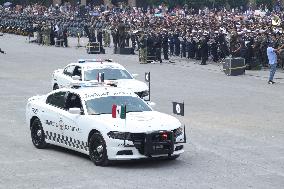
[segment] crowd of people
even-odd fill
[[[0,30],[3,32],[32,36],[36,35],[35,42],[46,45],[55,45],[58,40],[63,41],[62,46],[68,46],[67,36],[87,36],[91,42],[97,41],[103,46],[110,46],[111,35],[114,48],[121,47],[131,47],[140,51],[140,61],[146,61],[151,57],[156,61],[168,60],[171,56],[182,57],[200,60],[200,64],[205,65],[209,57],[216,62],[221,60],[228,56],[239,57],[243,57],[246,61],[247,65],[252,68],[260,65],[264,67],[268,66],[267,48],[270,44],[275,48],[279,49],[279,56],[278,66],[283,68],[284,58],[281,48],[284,43],[284,14],[279,10],[270,11],[265,8],[255,10],[250,8],[245,10],[233,9],[228,10],[224,8],[214,9],[205,8],[201,10],[192,9],[185,5],[184,7],[170,9],[166,6],[162,5],[152,8],[142,8],[136,7],[132,8],[125,6],[115,7],[103,6],[72,6],[68,3],[64,3],[66,4],[47,7],[39,5],[6,7],[0,7]]]

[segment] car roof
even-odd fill
[[[95,87],[88,87],[70,88],[62,88],[55,91],[57,92],[61,92],[59,91],[66,92],[66,91],[77,94],[81,97],[82,100],[88,100],[96,98],[111,96],[130,96],[137,97],[137,95],[133,92],[130,90],[117,87],[109,86],[99,86]]]
[[[125,70],[125,68],[121,65],[119,63],[111,62],[86,62],[82,63],[71,63],[66,66],[72,65],[79,66],[84,69],[102,69],[106,68],[113,69],[121,69]]]

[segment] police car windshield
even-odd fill
[[[126,112],[136,112],[151,111],[151,110],[145,102],[141,99],[137,97],[127,96],[107,96],[109,97],[105,97],[97,98],[86,101],[86,107],[89,115],[109,114],[113,113],[112,112],[112,107],[114,104],[117,105],[126,105]]]
[[[86,70],[84,73],[84,80],[86,81],[97,80],[98,73],[104,73],[104,79],[106,80],[110,80],[127,79],[133,79],[131,75],[125,70],[118,69],[114,69],[104,68],[105,69],[100,69]]]

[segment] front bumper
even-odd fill
[[[108,152],[108,159],[111,160],[127,160],[144,159],[151,158],[162,157],[166,157],[170,156],[167,154],[155,155],[148,157],[150,156],[141,155],[135,147],[123,148],[118,148],[112,147]],[[131,155],[117,155],[117,152],[122,151],[124,150],[131,151],[134,153]],[[184,152],[183,148],[182,150],[176,151],[175,150],[173,154],[170,155],[172,156],[179,155],[183,153]],[[115,153],[110,153],[110,152],[114,152]]]
[[[182,141],[183,135],[178,137],[174,140],[162,141],[163,142],[157,141],[159,142],[153,141],[149,141],[149,135],[151,138],[154,133],[148,135],[145,134],[145,138],[141,138],[140,142],[137,140],[130,141],[128,140],[122,140],[110,138],[108,138],[107,145],[108,160],[127,160],[142,159],[160,157],[176,156],[181,154],[184,152],[184,148],[183,144],[175,142],[178,141]]]

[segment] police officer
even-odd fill
[[[213,33],[215,34],[214,35],[213,37],[210,41],[210,46],[211,54],[213,58],[214,63],[215,62],[218,62],[218,31],[217,31]]]
[[[117,49],[119,40],[118,31],[117,29],[113,29],[111,33],[112,37],[113,37],[114,49],[116,50]]]
[[[266,54],[267,54],[268,41],[268,37],[266,33],[263,30],[262,33],[261,37],[260,50],[260,57],[261,63],[263,67],[267,67],[268,65],[268,59]]]
[[[169,48],[169,43],[168,45],[169,41],[168,43],[169,40],[167,32],[165,31],[162,36],[162,45],[164,57],[165,60],[169,60],[168,54]]]
[[[208,60],[209,47],[208,42],[209,42],[209,38],[208,38],[207,34],[203,34],[205,35],[201,38],[200,48],[201,62],[200,66],[201,65],[206,65],[206,61]]]
[[[50,45],[55,45],[55,30],[54,25],[55,24],[51,23],[50,32]]]
[[[146,49],[147,53],[147,61],[155,60],[156,58],[155,59],[156,50],[154,48],[154,38],[153,33],[150,33],[147,37],[147,45]]]
[[[253,45],[254,43],[254,39],[253,39],[251,31],[248,31],[247,35],[245,36],[246,46],[246,50],[247,48],[245,59],[246,57],[246,62],[248,69],[251,69],[255,60],[253,59],[254,55]]]
[[[169,38],[169,44],[170,52],[170,56],[173,56],[174,54],[174,38],[173,33],[170,33]]]
[[[189,34],[189,38],[187,40],[188,56],[189,59],[193,59],[195,56],[195,49],[196,43],[194,39],[193,40],[193,35],[191,34]]]
[[[62,38],[63,38],[64,47],[68,47],[68,32],[67,27],[68,26],[64,25],[63,30],[63,34]]]
[[[100,28],[97,32],[97,38],[100,45],[100,52],[104,54],[105,52],[104,48],[103,47],[103,33],[101,29]]]
[[[201,60],[201,40],[199,36],[198,35],[195,39],[196,42],[195,47],[195,53],[196,51],[195,59],[197,60]]]
[[[257,63],[258,64],[262,65],[261,54],[261,48],[260,50],[261,42],[261,34],[259,33],[257,33],[257,36],[255,38],[253,46],[252,45],[253,50],[253,54],[255,55]]]
[[[136,41],[136,37],[137,37],[135,33],[132,32],[130,36],[131,41],[132,45],[132,47],[135,51],[136,47],[136,43],[137,45]]]
[[[181,57],[186,57],[186,38],[185,34],[182,35],[181,48],[181,54],[182,52]]]
[[[175,53],[176,56],[179,56],[180,54],[180,44],[179,35],[177,31],[173,34],[174,41]]]
[[[161,51],[162,43],[161,36],[158,34],[157,34],[153,37],[155,37],[154,40],[155,57],[155,61],[160,61],[161,64],[162,62],[161,55]]]

